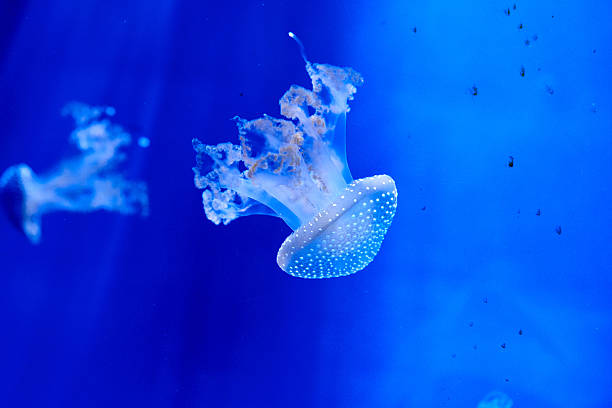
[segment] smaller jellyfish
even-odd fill
[[[194,168],[196,187],[203,190],[202,199],[205,213],[208,219],[216,224],[227,224],[238,217],[254,214],[278,215],[294,231],[283,243],[277,254],[277,262],[281,269],[290,275],[303,278],[328,278],[350,275],[366,267],[377,254],[394,216],[397,203],[397,191],[393,179],[385,174],[354,180],[348,167],[345,147],[346,115],[349,110],[348,102],[363,81],[361,75],[351,69],[309,62],[306,57],[303,45],[293,33],[288,33],[298,44],[312,83],[312,91],[293,84],[279,101],[282,115],[287,119],[279,119],[266,115],[258,119],[248,120],[236,117],[240,144],[224,143],[216,145],[205,145],[197,139],[193,140],[197,164]]]
[[[142,182],[126,180],[117,169],[118,165],[126,159],[126,155],[120,150],[131,143],[131,137],[119,126],[112,123],[108,118],[115,114],[115,109],[111,107],[93,107],[79,103],[70,103],[63,109],[63,114],[72,116],[75,122],[75,128],[70,135],[70,139],[80,151],[80,155],[62,161],[54,170],[38,175],[26,164],[19,164],[9,167],[0,178],[0,201],[11,222],[24,233],[33,244],[39,243],[41,236],[41,218],[46,213],[56,211],[88,212],[98,210],[116,211],[125,214],[139,213],[147,216],[148,208],[147,186]]]
[[[481,400],[477,406],[477,408],[512,408],[513,404],[512,400],[509,396],[502,392],[497,391],[493,391],[488,394]]]

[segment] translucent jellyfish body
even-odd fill
[[[238,217],[253,214],[266,214],[280,216],[294,231],[283,243],[277,255],[277,263],[287,274],[304,278],[326,278],[350,275],[366,267],[374,258],[393,219],[397,203],[397,191],[393,179],[385,174],[353,181],[346,159],[345,144],[345,124],[349,101],[363,81],[360,75],[350,68],[343,68],[322,64],[310,63],[302,52],[312,84],[312,91],[293,84],[279,101],[282,115],[288,119],[279,119],[267,116],[250,121],[235,117],[239,132],[240,144],[224,143],[206,146],[197,139],[193,140],[197,164],[194,168],[196,186],[203,190],[202,198],[206,217],[216,224],[227,224]]]
[[[507,395],[502,392],[497,391],[493,391],[486,395],[478,404],[477,408],[512,408],[513,402],[511,398]]]
[[[54,211],[70,211],[87,212],[101,209],[128,214],[139,213],[146,215],[148,208],[146,185],[141,182],[128,181],[117,171],[116,166],[127,158],[119,149],[130,144],[132,138],[119,126],[112,124],[108,118],[114,114],[114,109],[109,107],[92,107],[75,103],[66,106],[64,113],[72,116],[77,126],[71,135],[71,140],[81,152],[79,156],[63,161],[54,170],[37,176],[27,164],[19,164],[8,168],[0,179],[0,200],[11,222],[25,233],[32,243],[39,243],[41,236],[41,219],[43,214]]]

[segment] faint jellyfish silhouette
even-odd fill
[[[196,152],[195,185],[203,190],[202,197],[205,214],[215,224],[227,224],[238,217],[255,214],[275,215],[281,217],[294,231],[283,243],[277,255],[277,263],[287,274],[304,278],[329,278],[352,274],[366,267],[376,255],[394,216],[397,204],[397,191],[393,179],[385,174],[354,180],[347,165],[345,145],[346,114],[349,110],[348,103],[364,79],[353,69],[309,62],[306,57],[303,46],[294,33],[288,33],[299,45],[312,84],[312,91],[293,84],[280,100],[281,114],[289,120],[266,116],[250,121],[235,117],[239,132],[240,145],[229,143],[206,145],[194,138],[193,143]]]
[[[41,219],[43,214],[55,211],[69,211],[88,212],[101,209],[128,214],[135,213],[148,214],[148,201],[146,185],[142,182],[127,181],[116,169],[117,165],[125,160],[127,156],[119,150],[131,143],[131,137],[119,126],[111,123],[108,118],[114,115],[115,111],[113,107],[92,107],[79,103],[70,103],[64,109],[62,114],[73,116],[76,127],[71,134],[70,139],[82,153],[78,156],[62,161],[55,169],[37,176],[27,164],[20,164],[9,167],[0,178],[0,200],[11,222],[17,227],[22,230],[32,243],[39,243],[41,236]]]
[[[507,395],[502,392],[497,391],[493,391],[486,395],[478,404],[477,408],[512,408],[513,402],[511,398]]]

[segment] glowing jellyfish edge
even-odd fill
[[[224,143],[209,146],[194,138],[193,145],[196,155],[196,165],[193,169],[195,186],[202,190],[202,201],[206,217],[215,224],[227,224],[238,217],[256,214],[274,215],[283,219],[294,231],[283,243],[277,255],[278,266],[290,275],[303,278],[326,278],[350,275],[366,267],[376,255],[394,216],[397,203],[397,192],[394,181],[388,175],[379,175],[354,181],[348,167],[345,144],[346,114],[349,110],[348,102],[363,82],[361,75],[352,69],[308,62],[302,44],[294,34],[290,35],[298,44],[312,83],[312,91],[293,84],[279,101],[281,113],[286,119],[278,119],[267,115],[250,121],[238,117],[234,118],[238,127],[240,144]]]

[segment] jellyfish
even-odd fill
[[[195,185],[202,190],[202,201],[206,217],[215,224],[227,224],[238,217],[256,214],[279,216],[293,231],[282,244],[277,255],[277,263],[281,269],[292,276],[304,278],[328,278],[350,275],[366,267],[375,258],[395,214],[397,203],[397,192],[394,180],[386,174],[354,180],[348,167],[345,147],[346,115],[349,110],[348,102],[363,82],[361,75],[352,69],[310,62],[306,57],[303,45],[293,33],[288,33],[298,44],[312,83],[312,91],[293,84],[279,101],[281,113],[286,119],[275,118],[268,115],[252,120],[235,117],[240,143],[222,143],[215,145],[207,145],[194,138],[193,145],[196,152]]]
[[[39,243],[41,236],[41,218],[46,213],[56,211],[65,211],[88,212],[96,210],[114,211],[125,214],[139,213],[147,216],[148,208],[147,188],[144,182],[126,180],[117,169],[118,165],[126,159],[125,153],[121,152],[121,148],[131,144],[131,137],[118,125],[111,123],[110,118],[116,113],[112,107],[93,107],[80,103],[70,103],[64,109],[62,114],[72,116],[75,122],[75,128],[71,134],[70,139],[80,151],[80,155],[61,162],[54,170],[38,175],[26,164],[19,164],[9,167],[0,178],[0,201],[10,221],[25,234],[32,243]]]
[[[478,404],[477,408],[512,408],[513,402],[511,398],[507,395],[502,392],[496,391],[492,391],[483,398]]]

